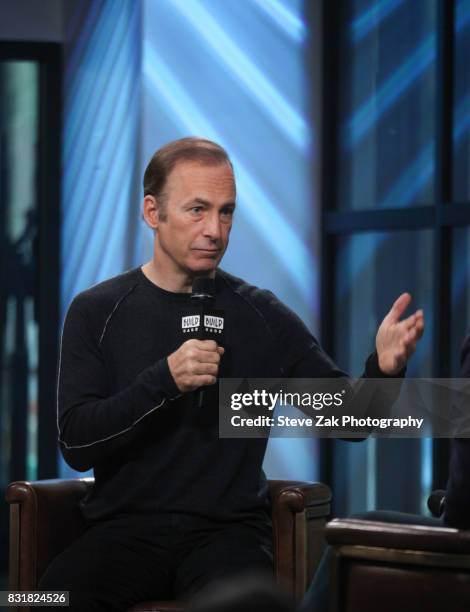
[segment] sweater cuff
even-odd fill
[[[162,388],[167,398],[171,400],[175,399],[182,394],[175,382],[170,370],[169,367],[167,358],[166,357],[159,360],[155,365],[157,372],[158,378],[161,382]]]
[[[368,358],[365,365],[365,373],[366,377],[371,378],[404,378],[406,371],[406,367],[405,367],[394,375],[388,375],[381,371],[378,360],[378,355],[375,350]]]

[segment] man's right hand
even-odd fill
[[[202,340],[190,339],[185,342],[173,353],[168,358],[168,366],[175,382],[180,391],[184,393],[191,391],[203,386],[214,384],[216,381],[221,357],[224,352],[224,348],[218,346],[214,340]]]

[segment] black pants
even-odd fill
[[[66,590],[70,592],[70,610],[94,612],[99,610],[118,611],[126,610],[135,603],[147,600],[187,599],[214,580],[252,571],[272,572],[272,535],[268,526],[246,525],[242,523],[218,524],[186,515],[171,515],[153,517],[145,516],[124,516],[95,523],[67,549],[55,558],[40,581],[40,590]]]

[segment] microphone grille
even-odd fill
[[[215,298],[215,280],[212,278],[207,276],[195,278],[193,284],[191,298]]]

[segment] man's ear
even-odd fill
[[[143,200],[142,216],[144,220],[149,227],[155,231],[157,230],[160,221],[159,214],[159,206],[154,196],[150,195],[146,195]]]

